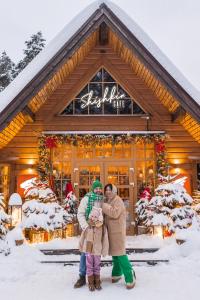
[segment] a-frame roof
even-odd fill
[[[133,51],[140,60],[162,83],[178,101],[183,109],[193,117],[198,122],[200,122],[200,96],[198,92],[184,77],[166,57],[147,35],[143,31],[129,16],[118,7],[109,1],[96,1],[84,10],[64,28],[61,32],[19,75],[0,95],[0,131],[4,129],[13,119],[18,114],[26,107],[30,100],[42,87],[51,78],[67,59],[70,59],[77,50],[90,35],[96,31],[103,22],[119,37],[126,47]]]

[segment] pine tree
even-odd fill
[[[0,194],[0,240],[5,240],[6,235],[8,231],[7,225],[10,223],[11,219],[11,217],[7,214],[5,213],[3,203],[3,194]]]
[[[0,57],[0,92],[6,87],[7,87],[12,80],[13,80],[14,76],[15,69],[15,65],[6,53],[7,52],[3,51],[1,56]]]
[[[188,228],[192,224],[192,220],[196,212],[191,207],[193,200],[182,185],[173,183],[168,183],[159,185],[157,189],[155,190],[156,194],[151,200],[149,204],[148,209],[146,224],[148,226],[157,225],[161,225],[167,228],[169,232],[174,233],[178,227],[179,229]]]
[[[40,31],[38,32],[30,37],[31,38],[26,41],[25,40],[26,47],[27,48],[23,50],[24,56],[24,58],[16,65],[15,72],[15,77],[34,59],[40,52],[45,46],[45,40],[42,35],[42,32]]]
[[[68,182],[66,186],[66,197],[63,202],[63,206],[67,213],[71,216],[73,221],[76,221],[78,205],[78,202],[76,197],[74,193],[73,187],[71,183],[72,182]]]
[[[140,195],[140,199],[137,201],[136,206],[136,210],[135,208],[136,214],[137,216],[136,221],[138,225],[144,225],[145,222],[147,217],[147,208],[149,204],[149,202],[151,198],[151,192],[149,187],[145,187],[141,193]]]
[[[21,187],[25,189],[25,202],[22,208],[24,216],[22,224],[23,227],[31,229],[52,231],[66,226],[66,224],[71,223],[71,216],[57,203],[57,199],[53,191],[49,187],[47,182],[43,182],[36,178],[28,180],[21,184]]]

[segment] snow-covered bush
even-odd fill
[[[34,200],[31,200],[24,203],[22,208],[24,216],[22,223],[23,228],[26,228],[40,230],[40,229],[49,231],[52,230],[52,231],[56,229],[65,227],[67,224],[72,222],[72,218],[71,217],[59,204],[55,203],[42,203],[38,201]]]
[[[172,183],[163,184],[159,185],[155,191],[156,193],[149,203],[146,222],[146,226],[159,225],[166,226],[169,232],[174,232],[178,227],[179,229],[188,228],[192,223],[193,218],[195,213],[191,206],[193,201],[192,197],[188,194],[183,186],[179,184]]]
[[[55,194],[49,186],[47,181],[44,182],[42,181],[37,178],[32,178],[32,179],[25,181],[19,186],[25,190],[24,193],[25,199],[26,201],[33,200],[35,200],[34,199],[39,201],[48,203],[49,202],[54,202],[58,199],[57,198]]]

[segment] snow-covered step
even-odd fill
[[[130,259],[130,262],[133,263],[134,263],[134,265],[138,264],[142,264],[146,263],[146,264],[154,266],[155,265],[159,263],[167,263],[170,261],[167,259]],[[74,265],[79,264],[80,261],[78,260],[50,260],[46,261],[41,261],[42,264],[64,264],[64,266],[70,266]],[[110,260],[101,260],[101,267],[108,266],[112,265],[112,260],[108,259]]]
[[[80,253],[78,249],[40,249],[41,252],[46,255],[65,255],[69,254],[80,255]],[[153,253],[159,250],[159,248],[127,248],[126,251],[127,254],[138,253]]]

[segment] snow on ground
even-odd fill
[[[44,256],[39,250],[39,248],[47,249],[58,248],[77,248],[78,242],[78,238],[69,238],[66,240],[55,240],[45,244],[31,245],[25,245],[12,248],[12,253],[8,256],[0,255],[0,299],[13,300],[53,300],[57,299],[62,300],[78,298],[82,300],[89,299],[95,296],[96,299],[123,299],[130,300],[128,299],[141,300],[145,299],[152,300],[174,300],[197,299],[199,294],[200,274],[200,236],[196,236],[184,244],[180,246],[176,244],[173,238],[162,240],[156,237],[145,236],[127,237],[127,247],[161,247],[157,253],[137,254],[132,254],[129,258],[169,258],[171,263],[165,264],[160,264],[156,266],[141,265],[135,267],[137,278],[136,287],[132,290],[125,290],[123,279],[116,284],[111,284],[110,279],[111,267],[103,267],[101,271],[103,284],[103,290],[92,293],[88,291],[86,286],[80,289],[74,289],[73,285],[78,275],[78,266],[63,266],[63,264],[40,264],[40,261],[49,259],[49,256]],[[61,259],[66,259],[66,256],[61,256]],[[75,256],[77,260],[80,256]]]

